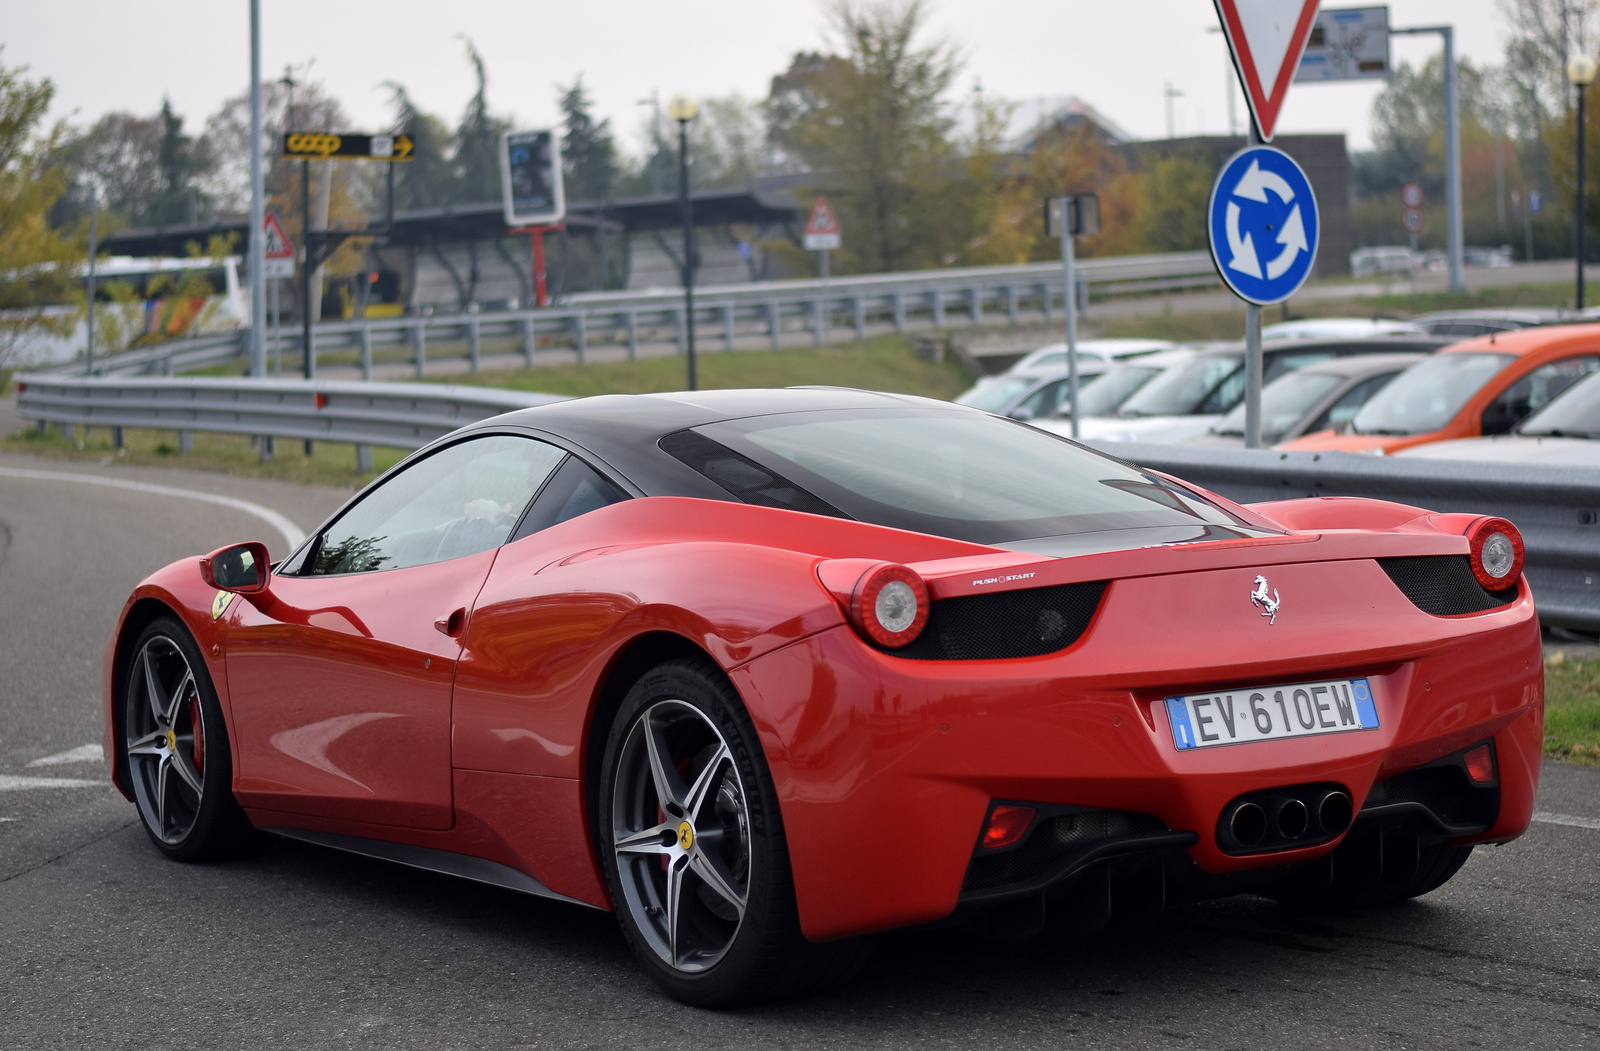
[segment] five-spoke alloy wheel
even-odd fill
[[[624,742],[612,802],[613,845],[625,902],[651,949],[671,967],[687,972],[702,971],[720,961],[732,943],[745,916],[750,876],[750,821],[744,788],[724,736],[703,712],[679,699],[658,701],[637,715]]]
[[[700,659],[668,661],[644,674],[621,701],[605,745],[595,830],[612,902],[624,932],[642,965],[668,993],[690,1004],[719,1007],[806,994],[846,979],[858,971],[873,947],[870,938],[815,945],[802,935],[777,793],[753,725],[735,689],[716,666]]]
[[[134,644],[122,676],[121,728],[124,766],[142,821],[153,842],[166,854],[180,860],[197,860],[226,855],[248,845],[258,837],[231,795],[231,759],[226,732],[208,671],[187,631],[175,620],[163,617],[149,625]]]

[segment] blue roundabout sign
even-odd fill
[[[1308,275],[1315,258],[1319,234],[1319,213],[1312,188],[1303,170],[1284,151],[1268,146],[1251,146],[1236,153],[1227,161],[1213,188],[1208,215],[1208,231],[1213,258],[1221,278],[1240,297],[1259,306],[1282,302],[1299,289]]]

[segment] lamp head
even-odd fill
[[[698,104],[692,96],[685,92],[678,92],[669,99],[667,107],[668,113],[671,118],[680,122],[687,122],[693,120],[698,112]]]
[[[1596,62],[1586,55],[1580,54],[1570,58],[1566,68],[1567,75],[1569,82],[1578,87],[1587,87],[1596,79],[1597,69]]]

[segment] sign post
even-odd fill
[[[805,249],[819,253],[819,271],[825,285],[829,276],[829,252],[841,248],[841,229],[836,217],[825,198],[819,195],[815,200],[804,233],[803,240]]]
[[[1425,201],[1425,196],[1421,186],[1415,182],[1409,182],[1402,187],[1401,196],[1403,207],[1401,218],[1403,228],[1408,232],[1410,239],[1411,265],[1411,280],[1413,295],[1417,289],[1416,271],[1418,246],[1418,236],[1425,226],[1425,218],[1421,209]]]
[[[1321,0],[1213,0],[1251,113],[1251,145],[1228,161],[1213,190],[1208,225],[1213,256],[1223,281],[1246,301],[1245,444],[1248,449],[1260,446],[1260,398],[1262,381],[1261,306],[1286,299],[1302,283],[1315,256],[1317,227],[1315,203],[1303,172],[1283,153],[1260,145],[1272,142],[1279,113],[1304,56]],[[1257,237],[1265,245],[1269,234],[1283,249],[1264,269],[1256,251]],[[1294,194],[1296,181],[1302,188],[1310,219],[1277,190],[1287,186]],[[1282,163],[1272,158],[1281,158],[1299,179],[1289,179]],[[1241,227],[1248,202],[1251,221]],[[1228,263],[1222,261],[1223,243],[1227,245]],[[1240,169],[1240,160],[1257,162]],[[1268,199],[1269,192],[1276,196],[1276,206]],[[1263,218],[1271,208],[1272,222]]]
[[[1247,304],[1246,447],[1259,447],[1260,307],[1285,301],[1298,290],[1309,275],[1316,253],[1319,235],[1319,210],[1308,178],[1291,157],[1274,147],[1259,145],[1243,148],[1226,162],[1214,186],[1208,211],[1208,229],[1213,260],[1223,281]]]
[[[1100,227],[1099,195],[1091,193],[1050,199],[1046,203],[1046,236],[1059,236],[1062,242],[1065,330],[1067,354],[1069,405],[1071,416],[1071,437],[1078,439],[1080,431],[1079,395],[1080,389],[1076,343],[1076,285],[1074,275],[1074,236],[1098,234]]]
[[[542,309],[548,302],[543,234],[564,229],[565,203],[559,138],[551,128],[509,133],[502,134],[500,156],[504,211],[509,234],[527,234],[530,238],[535,305]]]
[[[394,206],[394,162],[411,161],[414,143],[407,135],[365,135],[325,132],[287,132],[283,139],[283,153],[286,158],[301,160],[303,248],[304,256],[301,273],[303,376],[307,381],[315,377],[315,356],[313,342],[313,302],[312,277],[327,258],[350,237],[387,235],[392,229]],[[310,161],[331,159],[391,162],[388,172],[387,222],[384,227],[367,229],[312,231],[310,215]],[[312,452],[312,441],[305,442],[307,456]]]

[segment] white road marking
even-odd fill
[[[264,506],[243,500],[204,492],[176,488],[129,480],[84,474],[0,467],[0,477],[7,477],[51,481],[62,481],[97,485],[146,493],[201,501],[232,508],[258,518],[278,531],[291,549],[298,546],[305,537],[305,533],[285,516]]]
[[[0,792],[52,788],[87,787],[98,787],[108,785],[110,781],[98,781],[77,779],[23,776],[0,774]]]
[[[66,751],[35,759],[25,764],[29,768],[87,762],[104,762],[102,744],[87,744]]]
[[[1537,822],[1595,830],[1600,830],[1600,819],[1557,813],[1537,811],[1533,815],[1533,820]]]

